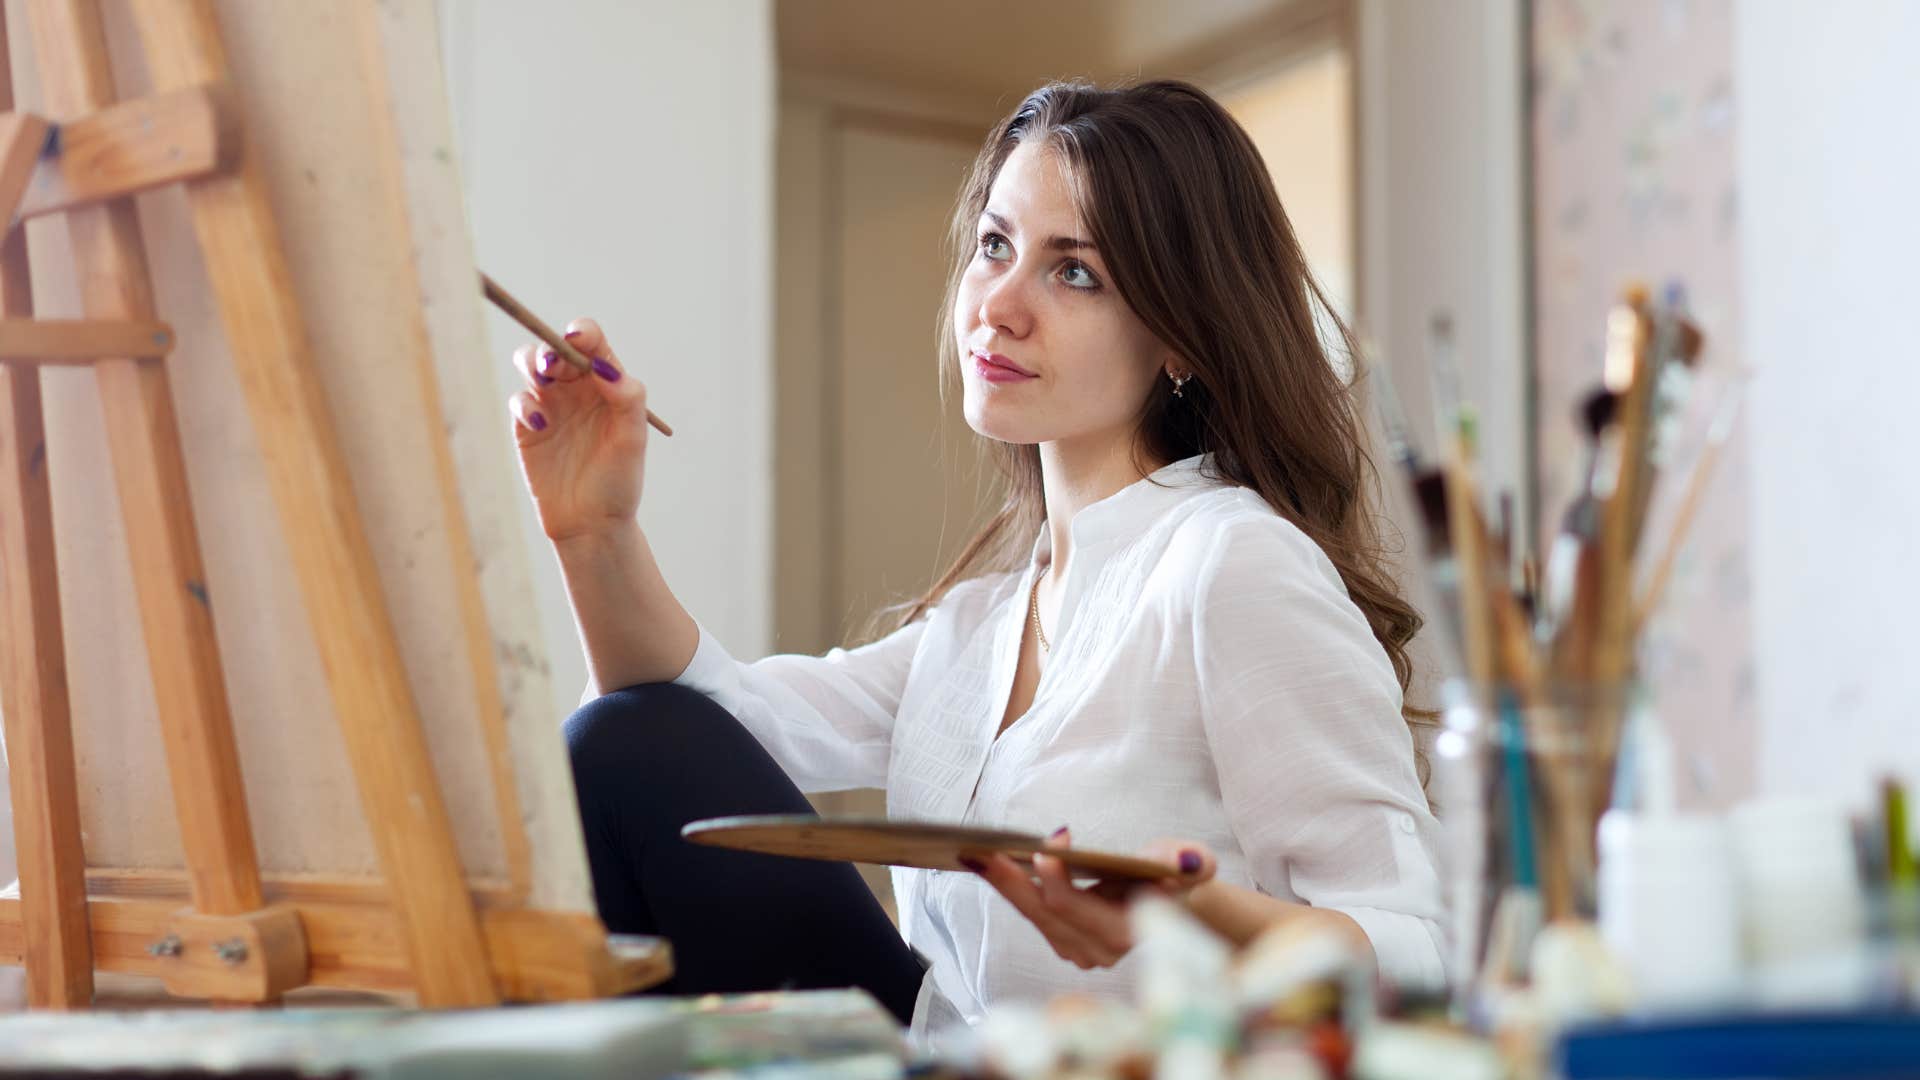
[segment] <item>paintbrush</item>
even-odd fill
[[[1456,662],[1464,668],[1465,661],[1463,631],[1460,623],[1458,568],[1451,547],[1451,533],[1447,513],[1446,481],[1443,471],[1424,463],[1411,435],[1405,413],[1390,372],[1371,364],[1369,386],[1378,388],[1373,399],[1390,456],[1400,467],[1411,491],[1421,523],[1428,579],[1439,601],[1449,648]]]
[[[1633,660],[1631,637],[1632,557],[1637,537],[1633,514],[1644,478],[1646,436],[1652,393],[1649,371],[1649,325],[1644,288],[1630,288],[1609,314],[1605,370],[1606,388],[1619,395],[1614,419],[1601,443],[1610,455],[1596,468],[1596,501],[1599,512],[1599,588],[1590,676],[1597,684],[1612,685],[1629,675]]]
[[[1711,422],[1706,440],[1693,465],[1670,533],[1652,572],[1646,589],[1635,606],[1634,633],[1639,634],[1661,602],[1676,562],[1725,444],[1731,435],[1741,404],[1745,382],[1741,381],[1729,387]]]
[[[1592,810],[1596,821],[1609,802],[1625,707],[1625,686],[1634,669],[1633,571],[1638,524],[1632,516],[1646,478],[1647,435],[1653,392],[1650,357],[1651,331],[1645,288],[1628,288],[1609,314],[1605,369],[1606,386],[1621,396],[1602,445],[1612,452],[1596,471],[1596,500],[1599,512],[1592,646],[1586,653],[1582,680],[1593,695],[1584,725],[1589,769],[1586,788],[1597,800]]]
[[[1471,415],[1462,415],[1460,427],[1444,466],[1446,511],[1450,533],[1450,544],[1457,574],[1463,657],[1467,673],[1474,683],[1484,687],[1492,685],[1499,671],[1492,611],[1489,605],[1488,540],[1486,524],[1481,514],[1472,468],[1474,427]]]
[[[1489,541],[1473,474],[1476,429],[1473,415],[1460,404],[1450,316],[1441,311],[1431,318],[1427,343],[1428,372],[1431,379],[1437,431],[1445,444],[1442,463],[1449,542],[1456,572],[1461,651],[1468,677],[1482,689],[1491,685],[1496,675],[1495,640],[1487,593]]]
[[[1522,555],[1519,564],[1519,589],[1518,598],[1522,608],[1526,614],[1529,624],[1535,627],[1535,637],[1539,638],[1540,602],[1541,576],[1537,559],[1531,554]]]
[[[1420,457],[1408,427],[1406,417],[1390,372],[1369,360],[1367,387],[1374,391],[1375,408],[1390,455],[1411,476],[1419,471]],[[1370,358],[1371,349],[1362,349]]]
[[[1648,375],[1652,394],[1647,425],[1647,452],[1631,515],[1634,542],[1637,547],[1644,526],[1655,479],[1673,451],[1679,425],[1705,343],[1704,335],[1685,313],[1686,293],[1680,281],[1668,283],[1662,308],[1653,314],[1653,334]]]
[[[1920,886],[1920,872],[1909,838],[1908,806],[1905,788],[1896,778],[1889,776],[1882,783],[1882,809],[1886,848],[1887,877],[1890,884],[1899,888],[1913,889]]]
[[[1577,496],[1567,510],[1551,548],[1547,567],[1545,635],[1550,643],[1552,663],[1558,678],[1583,681],[1596,624],[1597,553],[1595,543],[1599,530],[1599,500],[1606,492],[1596,492],[1604,457],[1611,445],[1605,441],[1616,411],[1618,395],[1602,386],[1592,391],[1582,403],[1580,419],[1588,440],[1586,465]]]
[[[592,374],[592,362],[543,321],[483,272],[480,275],[483,295],[511,318],[554,350],[558,356],[584,374]],[[664,436],[672,437],[674,430],[649,409],[646,415],[647,421]]]
[[[1508,588],[1518,591],[1520,587],[1513,545],[1515,527],[1513,494],[1510,490],[1503,489],[1496,495],[1496,516],[1497,526],[1493,538],[1493,552]]]

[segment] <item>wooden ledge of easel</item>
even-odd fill
[[[13,220],[18,221],[95,202],[127,196],[176,182],[233,170],[240,158],[241,139],[237,116],[224,86],[200,86],[118,103],[94,113],[58,124],[38,164]]]
[[[177,911],[161,939],[148,945],[148,954],[159,962],[166,991],[175,996],[225,1002],[271,1002],[307,983],[308,957],[304,928],[296,907],[280,904],[237,915],[206,915],[190,909]]]
[[[175,340],[171,327],[164,322],[132,320],[49,320],[0,318],[0,362],[42,365],[84,365],[105,358],[162,358],[172,351]]]
[[[515,906],[506,890],[481,887],[473,892],[493,979],[503,999],[518,1001],[562,1001],[606,998],[656,985],[672,976],[671,947],[662,938],[609,936],[597,917],[586,913],[533,910]],[[285,905],[297,911],[306,946],[305,985],[403,995],[415,991],[398,920],[379,881],[313,877],[267,878],[261,882],[270,906]],[[95,967],[102,971],[166,978],[168,961],[148,950],[166,939],[188,894],[185,875],[174,871],[88,871],[88,912]],[[19,899],[0,896],[0,965],[20,965],[25,952]]]

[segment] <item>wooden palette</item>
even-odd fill
[[[1058,856],[1077,876],[1114,880],[1154,881],[1177,877],[1179,872],[1167,864],[1130,856],[1072,848],[1051,848],[1037,835],[983,828],[869,818],[822,819],[805,815],[761,815],[707,819],[690,823],[681,830],[684,838],[701,844],[782,856],[963,871],[962,857],[977,859],[997,852],[1029,866],[1035,852]]]

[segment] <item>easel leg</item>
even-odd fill
[[[36,1008],[70,1009],[90,1006],[93,995],[93,965],[60,611],[38,370],[30,366],[0,365],[0,713],[4,714],[20,884],[29,1005]],[[0,244],[0,317],[29,317],[32,308],[24,230],[12,229]],[[4,13],[0,13],[0,112],[13,105]],[[17,138],[0,153],[5,165],[39,150]]]
[[[4,656],[0,656],[0,712],[4,714],[25,938],[29,1004],[37,1008],[82,1008],[93,999],[92,958],[62,634],[50,518],[51,502],[45,467],[39,372],[33,368],[6,366],[0,373],[0,535],[0,608],[4,608]],[[14,314],[15,279],[25,280],[25,251],[18,233],[0,249],[0,306]]]

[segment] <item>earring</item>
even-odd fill
[[[1183,397],[1183,390],[1184,384],[1192,377],[1188,374],[1171,374],[1170,372],[1169,377],[1173,384],[1173,396],[1177,398]]]

